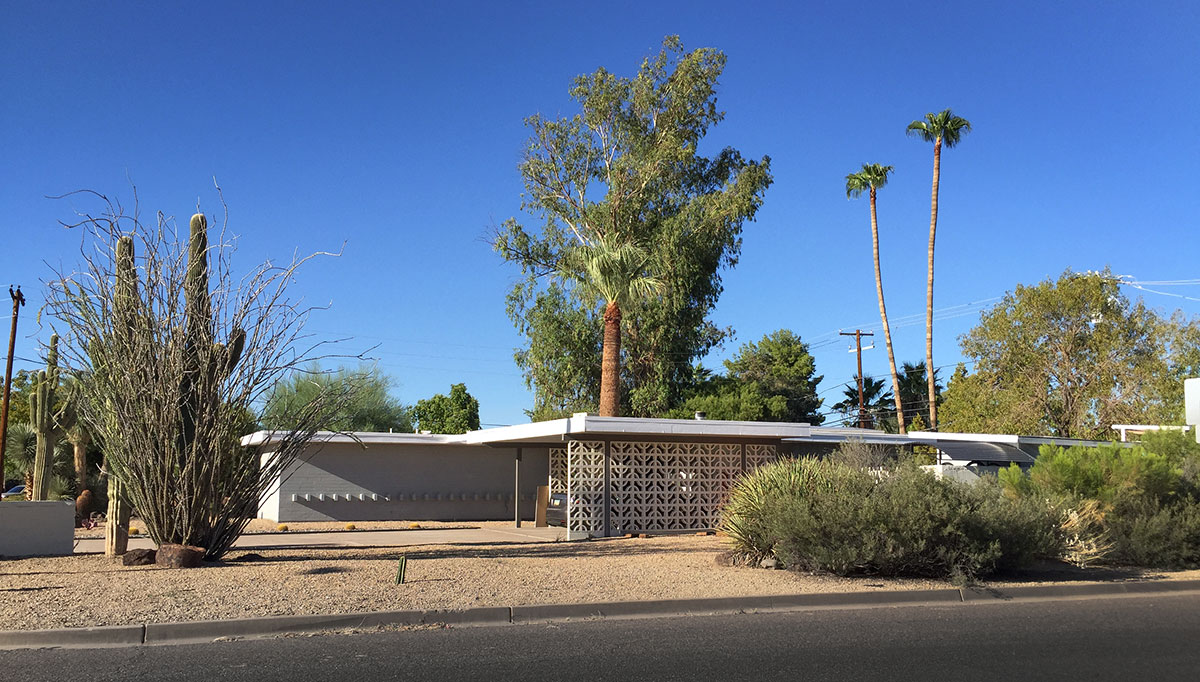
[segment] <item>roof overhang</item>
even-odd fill
[[[496,445],[549,444],[575,439],[632,437],[677,439],[778,440],[789,438],[807,438],[812,430],[808,424],[796,423],[637,418],[625,417],[599,417],[580,412],[568,418],[474,431],[465,434],[463,442],[471,444]]]
[[[317,431],[309,442],[324,444],[357,444],[361,445],[384,444],[451,444],[464,442],[462,435],[449,435],[413,433],[367,432],[341,432]],[[245,436],[240,440],[243,446],[258,446],[279,441],[287,432],[281,431],[269,431],[263,430]]]

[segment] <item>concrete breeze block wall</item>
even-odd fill
[[[287,470],[277,488],[270,489],[260,505],[259,517],[281,522],[316,521],[422,520],[502,520],[514,518],[513,498],[515,450],[472,445],[421,443],[357,444],[334,443],[311,446],[317,452]],[[547,448],[522,448],[520,499],[522,518],[533,519],[537,486],[547,484],[549,461]]]

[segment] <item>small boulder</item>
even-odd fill
[[[159,547],[156,556],[155,563],[159,566],[169,568],[193,568],[201,566],[206,551],[201,547],[172,544],[164,544]]]
[[[775,569],[779,568],[779,564],[778,560],[773,557],[767,557],[760,562],[760,566],[765,569]]]
[[[719,553],[715,557],[715,562],[718,566],[731,567],[738,565],[738,556],[736,552],[732,551],[724,551]]]
[[[121,556],[122,564],[126,566],[139,566],[156,564],[156,551],[152,549],[134,549],[126,552]]]

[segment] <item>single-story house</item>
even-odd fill
[[[921,432],[902,436],[864,429],[820,427],[794,423],[602,417],[581,413],[561,419],[477,430],[460,435],[319,432],[304,456],[279,476],[260,504],[259,516],[277,521],[438,519],[443,520],[531,519],[534,515],[538,487],[548,485],[552,494],[566,495],[568,532],[574,536],[608,536],[636,532],[671,532],[713,528],[733,482],[745,472],[781,456],[821,455],[854,438],[891,447],[934,446],[941,462],[990,466],[1031,465],[1041,444],[1096,444],[1090,441],[1000,435]],[[272,433],[259,431],[243,440],[270,453]]]

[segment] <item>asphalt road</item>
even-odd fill
[[[1126,680],[1151,678],[1156,682],[1200,679],[1200,595],[1169,595],[1065,601],[1029,601],[660,619],[594,621],[564,624],[408,631],[121,649],[19,651],[0,652],[3,669],[21,680],[220,680],[251,682],[325,680],[597,680],[922,680]]]

